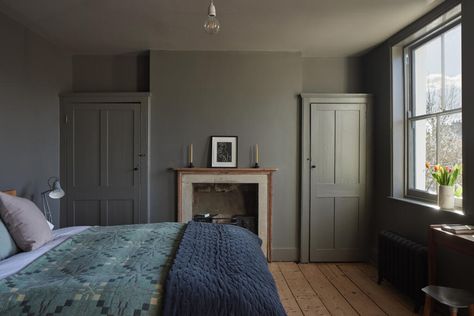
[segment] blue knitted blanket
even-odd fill
[[[261,242],[259,238],[248,230],[236,226],[191,222],[187,226],[173,265],[169,273],[166,284],[163,315],[190,316],[204,315],[286,315],[279,298],[277,290],[266,260],[260,248]]]

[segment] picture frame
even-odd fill
[[[211,168],[238,168],[238,136],[211,136]]]

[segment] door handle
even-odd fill
[[[314,169],[316,168],[316,165],[311,165],[311,168]]]
[[[140,168],[136,167],[132,169],[135,171],[138,171],[139,169]]]

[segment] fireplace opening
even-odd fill
[[[240,183],[193,183],[193,195],[192,212],[194,220],[200,221],[235,225],[245,227],[258,235],[258,184]]]

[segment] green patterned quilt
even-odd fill
[[[157,315],[161,313],[163,288],[178,245],[186,225],[177,223],[150,224],[104,227],[93,227],[67,240],[57,247],[49,251],[20,272],[0,281],[0,315],[53,315],[57,314],[86,316],[91,315]]]

